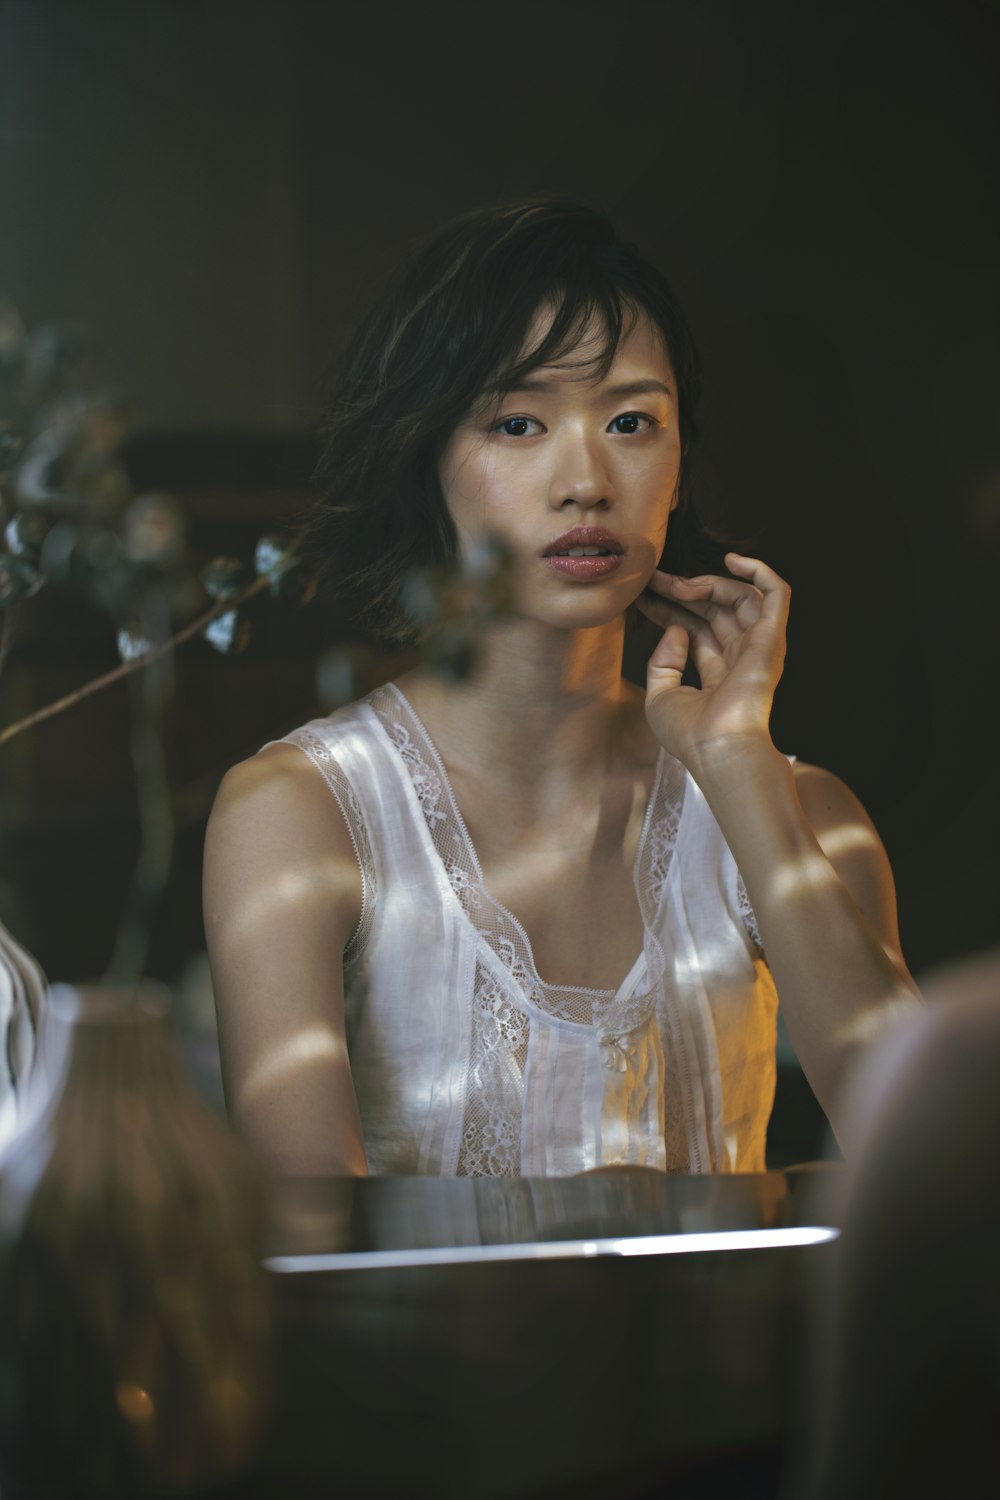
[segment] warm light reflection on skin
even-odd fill
[[[317,1063],[326,1064],[332,1062],[345,1067],[349,1064],[346,1046],[330,1027],[315,1025],[302,1030],[277,1047],[250,1072],[240,1090],[240,1109],[245,1111],[270,1091],[294,1086],[290,1075]]]
[[[835,1033],[834,1041],[837,1046],[859,1048],[866,1047],[893,1029],[912,1023],[915,1018],[923,1014],[924,1006],[913,995],[901,995],[899,999],[882,1001],[877,1005],[857,1013]]]
[[[822,853],[818,852],[799,856],[771,872],[770,878],[772,885],[771,895],[776,902],[790,902],[812,896],[815,892],[839,884],[838,876]]]
[[[824,852],[830,860],[836,861],[848,855],[870,852],[878,847],[879,842],[873,831],[863,825],[855,823],[840,825],[830,829],[823,829],[821,841]]]
[[[823,850],[800,853],[771,872],[769,898],[791,910],[809,906],[816,898],[828,899],[828,892],[839,889],[848,901],[847,886],[856,887],[850,876],[850,867],[855,864],[860,879],[880,848],[878,837],[869,826],[858,822],[847,821],[823,828],[819,837]],[[899,973],[899,989],[896,996],[880,994],[877,1002],[859,1007],[831,1031],[828,1040],[828,1052],[846,1057],[861,1053],[886,1032],[911,1021],[922,1008],[922,1000],[913,991],[899,952],[886,944],[883,948],[886,959]]]
[[[822,831],[818,838],[821,849],[798,854],[777,867],[770,874],[771,888],[769,895],[777,902],[796,903],[836,887],[852,886],[847,865],[857,856],[865,856],[857,862],[859,875],[868,867],[870,855],[879,847],[876,837],[864,826],[843,825]]]
[[[261,923],[270,923],[283,909],[294,915],[300,911],[304,902],[315,899],[316,893],[322,890],[335,890],[341,882],[336,859],[324,857],[305,862],[297,869],[284,871],[252,896],[244,900],[232,923],[232,932],[234,940],[256,931]]]

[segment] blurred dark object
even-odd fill
[[[779,1052],[776,1074],[775,1099],[767,1130],[766,1157],[768,1170],[784,1170],[810,1162],[841,1159],[828,1122],[802,1069],[794,1057],[784,1056]]]
[[[399,596],[405,612],[416,627],[420,663],[425,669],[456,682],[467,680],[475,672],[486,626],[509,612],[512,604],[511,557],[501,543],[485,533],[466,545],[454,566],[441,570],[413,569],[404,577]]]
[[[795,1461],[790,1468],[785,1500],[877,1500],[896,1495],[916,1500],[985,1493],[995,1481],[1000,1453],[996,1415],[1000,1405],[1000,1302],[997,1295],[997,1245],[1000,1238],[1000,949],[937,970],[921,980],[928,1012],[886,1038],[863,1064],[856,1079],[854,1111],[864,1131],[847,1172],[833,1180],[829,1208],[843,1225],[842,1237],[812,1289],[811,1376],[802,1405]]]
[[[148,984],[138,991],[54,988],[26,1112],[0,1163],[0,1284],[4,1493],[64,1497],[191,1493],[248,1471],[270,1400],[270,1301],[259,1260],[266,1226],[266,1198],[255,1166],[235,1137],[183,1079],[167,1029],[168,994]]]
[[[361,643],[348,643],[335,645],[323,651],[316,660],[315,677],[316,700],[321,714],[328,714],[350,702],[362,697],[384,683],[417,665],[420,660],[419,648],[411,646],[389,652]]]
[[[296,1179],[279,1183],[272,1256],[333,1256],[330,1270],[274,1261],[280,1339],[274,1423],[261,1468],[273,1495],[344,1495],[389,1500],[405,1494],[460,1500],[472,1493],[486,1500],[636,1500],[776,1496],[792,1391],[800,1377],[799,1327],[807,1268],[830,1253],[830,1243],[795,1243],[794,1228],[818,1224],[812,1202],[816,1173],[681,1177],[638,1167],[564,1178],[502,1180],[458,1178]],[[745,1248],[706,1248],[710,1236],[735,1233]],[[671,1253],[652,1253],[647,1237],[668,1236]]]
[[[29,597],[38,591],[42,584],[42,580],[37,570],[31,563],[19,555],[8,556],[0,554],[0,609],[5,609],[9,606]]]
[[[26,332],[15,305],[0,297],[0,673],[4,677],[0,731],[6,784],[0,794],[0,831],[6,844],[16,842],[32,799],[26,781],[42,782],[42,724],[73,709],[73,730],[54,750],[59,783],[75,782],[61,828],[79,823],[88,808],[100,829],[99,848],[123,842],[100,803],[100,784],[115,781],[128,806],[113,811],[137,828],[139,851],[120,907],[114,882],[87,874],[86,886],[104,897],[98,920],[113,931],[108,982],[131,981],[150,971],[150,946],[173,868],[174,842],[175,660],[180,645],[199,633],[222,657],[238,656],[249,643],[251,598],[266,591],[282,602],[308,603],[315,587],[274,532],[281,508],[270,509],[265,540],[241,535],[236,540],[257,568],[227,555],[208,562],[191,532],[189,509],[161,482],[139,487],[132,472],[129,410],[117,391],[100,383],[90,335],[76,324],[46,324]],[[61,862],[39,853],[45,889],[41,907],[22,937],[46,947],[45,967],[62,977],[103,972],[103,960],[52,961],[49,944],[59,945],[58,929],[68,921],[51,889]],[[127,703],[102,706],[104,721],[114,719],[114,732],[95,735],[95,750],[87,757],[82,701],[105,696],[127,677]],[[45,819],[56,829],[59,789],[50,777],[44,788]],[[216,774],[201,764],[199,795],[207,811]],[[128,746],[131,762],[123,777],[115,763],[120,743]],[[179,963],[202,941],[197,927],[186,939]],[[27,878],[22,867],[13,877],[20,897]],[[30,749],[7,746],[32,731]],[[114,667],[105,660],[108,641],[118,652]],[[18,853],[5,851],[9,869],[19,865]],[[234,539],[228,534],[219,552],[229,553]],[[53,635],[56,621],[69,628]],[[87,660],[90,640],[98,650]]]
[[[120,393],[97,383],[89,332],[77,324],[47,324],[26,332],[14,304],[0,297],[0,469],[7,477],[0,495],[0,519],[7,551],[0,543],[0,612],[3,616],[4,650],[9,654],[16,616],[11,608],[49,583],[75,592],[112,615],[124,663],[136,665],[147,651],[177,643],[177,635],[211,600],[232,602],[233,608],[208,621],[203,636],[223,655],[237,654],[247,644],[249,624],[239,607],[255,573],[237,558],[216,558],[198,575],[191,557],[184,508],[162,485],[138,494],[125,454],[131,422]],[[256,542],[254,568],[275,599],[306,603],[315,595],[315,585],[292,554],[290,543],[270,534]],[[6,726],[8,738],[23,728]]]
[[[137,777],[131,754],[136,699],[120,681],[0,747],[0,849],[7,894],[0,892],[0,918],[34,952],[48,973],[63,980],[105,973],[115,946],[138,855]],[[267,597],[251,606],[253,633],[243,653],[225,657],[198,635],[170,654],[171,682],[162,717],[165,763],[176,835],[169,877],[153,921],[147,972],[173,986],[191,957],[204,949],[199,885],[204,828],[217,785],[227,767],[315,714],[315,661],[330,639],[343,639],[348,622]],[[174,619],[192,620],[212,602],[199,581],[200,571],[219,555],[252,560],[260,537],[295,533],[308,498],[298,485],[308,460],[308,444],[282,437],[158,436],[139,433],[128,436],[122,450],[137,501],[169,494],[181,506],[187,547],[185,568],[197,596],[191,603],[169,594]],[[112,670],[151,640],[141,611],[118,620],[80,591],[51,585],[20,605],[13,649],[0,678],[0,724],[9,725]]]

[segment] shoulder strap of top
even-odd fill
[[[338,805],[349,834],[362,879],[362,908],[357,926],[344,951],[345,962],[357,961],[364,950],[371,932],[377,901],[377,885],[376,868],[367,827],[354,789],[337,755],[337,742],[345,725],[321,719],[315,720],[285,736],[283,741],[299,748],[317,768]]]

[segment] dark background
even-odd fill
[[[523,7],[256,0],[117,4],[6,0],[0,6],[1,289],[16,301],[27,324],[74,317],[95,330],[103,370],[129,394],[135,425],[125,455],[135,487],[171,489],[187,508],[196,555],[250,550],[258,533],[295,517],[305,502],[325,373],[347,328],[406,252],[447,216],[487,200],[554,190],[601,206],[675,282],[703,350],[706,384],[697,478],[704,511],[753,543],[794,585],[791,648],[774,724],[780,746],[839,772],[868,806],[894,860],[905,951],[918,972],[995,942],[997,807],[994,745],[984,732],[997,682],[996,555],[1000,536],[998,102],[1000,11],[986,0],[935,6],[556,0]],[[1,914],[57,978],[86,978],[107,962],[136,846],[124,692],[115,688],[0,749]],[[180,651],[169,748],[179,834],[174,875],[154,941],[152,970],[172,982],[202,949],[198,884],[205,817],[225,766],[316,712],[312,664],[326,626],[318,618],[263,609],[246,655],[225,661],[199,640]],[[0,689],[4,723],[114,663],[113,635],[98,618],[39,596]]]

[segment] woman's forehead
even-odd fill
[[[673,370],[661,331],[643,311],[625,308],[620,335],[613,349],[609,347],[613,335],[605,319],[596,311],[591,311],[549,362],[531,365],[528,373],[511,388],[522,388],[526,382],[536,386],[547,377],[562,381],[575,379],[595,383],[618,383],[624,379],[658,378],[674,388]],[[556,310],[550,306],[541,308],[535,315],[517,361],[519,368],[540,350],[554,322]]]

